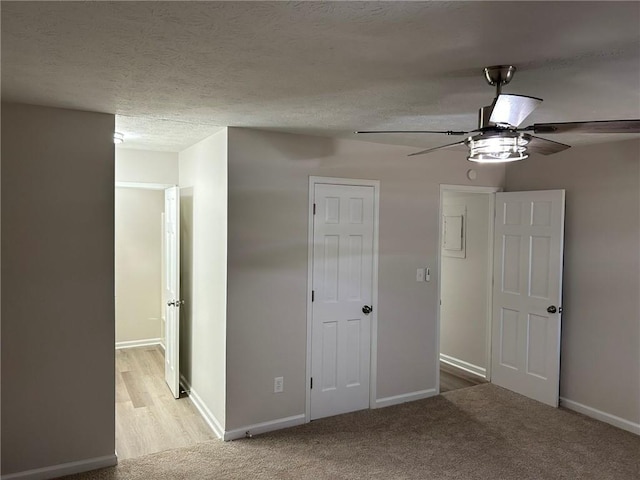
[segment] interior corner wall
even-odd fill
[[[455,361],[467,362],[473,371],[479,373],[487,369],[487,328],[489,280],[490,276],[489,253],[493,246],[489,238],[489,224],[493,219],[493,212],[490,212],[491,195],[479,193],[443,191],[443,207],[451,205],[462,205],[466,208],[464,231],[466,245],[464,258],[448,256],[442,252],[441,271],[441,310],[440,353],[445,355],[459,366],[464,364]]]
[[[522,190],[566,189],[566,201],[560,394],[563,398],[636,424],[640,423],[640,307],[639,303],[640,279],[640,139],[597,145],[576,147],[549,157],[538,156],[507,166],[506,187],[509,191]]]
[[[207,419],[224,429],[225,423],[226,310],[227,284],[227,130],[225,129],[179,153],[179,177],[181,209],[181,296],[185,303],[181,309],[180,344],[180,372],[191,388],[191,396],[207,410]]]
[[[114,156],[113,134],[115,121],[114,115],[3,103],[1,112],[2,158],[1,174],[2,280],[1,331],[2,475],[76,462],[91,462],[97,459],[115,463],[114,354]]]
[[[478,178],[473,184],[465,177],[470,165],[460,152],[439,152],[427,157],[406,158],[415,149],[366,142],[270,132],[229,127],[229,205],[227,341],[227,430],[304,414],[306,386],[306,329],[308,234],[308,188],[310,175],[380,180],[378,321],[377,378],[377,399],[436,389],[437,353],[437,280],[439,184],[503,186],[504,166],[477,166]],[[416,283],[416,268],[430,266],[434,272],[431,283]],[[284,376],[284,393],[273,394],[273,383],[276,376]]]
[[[164,209],[164,191],[158,190],[135,188],[115,188],[115,262],[116,274],[115,285],[116,345],[121,342],[134,342],[144,340],[156,340],[161,338],[163,310],[161,305],[162,289],[162,216]]]

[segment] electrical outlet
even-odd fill
[[[279,393],[283,392],[283,377],[275,377],[274,380],[274,393]]]

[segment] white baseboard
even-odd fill
[[[462,360],[440,353],[440,361],[444,363],[465,371],[467,372],[486,379],[486,369]]]
[[[115,347],[117,349],[130,348],[147,346],[158,345],[162,345],[162,338],[152,338],[150,339],[143,339],[139,340],[127,341],[116,342]]]
[[[221,439],[224,437],[225,433],[220,423],[217,419],[205,404],[183,375],[180,375],[180,381],[184,388],[188,392],[188,397],[217,437]]]
[[[189,392],[188,397],[218,438],[228,441],[246,437],[247,432],[254,434],[260,434],[275,430],[296,426],[305,423],[305,415],[303,414],[251,425],[229,431],[225,431],[217,419],[204,403],[200,397],[183,375],[180,376],[182,386]]]
[[[106,456],[93,458],[85,460],[66,463],[4,475],[0,477],[1,480],[45,480],[57,478],[64,476],[117,465],[117,456],[115,454]]]
[[[560,405],[566,408],[577,412],[606,423],[638,435],[640,435],[640,423],[636,423],[596,409],[562,397],[560,399]]]
[[[437,392],[435,388],[424,390],[378,399],[376,400],[374,408],[382,408],[407,402],[414,401],[431,397],[437,395]]]
[[[224,440],[226,441],[244,438],[248,432],[252,435],[264,433],[271,431],[287,428],[303,424],[305,423],[305,413],[297,415],[266,422],[259,423],[228,431],[225,431],[224,436]]]

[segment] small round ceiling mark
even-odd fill
[[[472,181],[476,179],[477,178],[477,174],[476,170],[472,169],[468,169],[466,173],[467,178]]]

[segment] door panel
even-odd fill
[[[564,190],[517,192],[497,193],[494,241],[494,279],[492,345],[492,381],[496,384],[553,406],[558,406],[561,317],[560,312],[561,299],[564,216]],[[556,313],[546,312],[549,306],[556,306]]]
[[[165,380],[175,398],[179,398],[179,321],[181,301],[180,296],[180,284],[179,280],[180,264],[180,206],[179,187],[172,187],[165,190],[165,221],[164,228],[165,242],[164,240],[165,250],[164,272],[166,289],[165,298],[167,302],[166,308],[165,355]]]
[[[310,418],[314,419],[369,407],[370,344],[371,340],[371,316],[362,312],[363,305],[371,305],[372,298],[374,207],[373,187],[359,186],[316,184],[314,192],[314,200],[316,207],[313,226],[313,280],[314,300],[312,306],[311,375],[315,381],[311,390]]]

